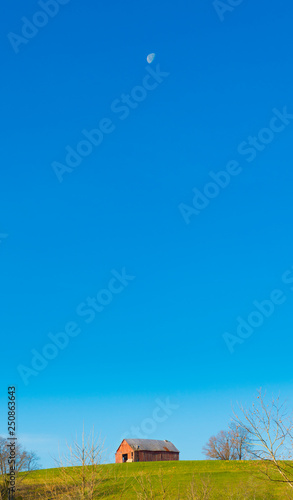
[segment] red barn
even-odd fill
[[[168,461],[179,460],[179,451],[170,441],[164,440],[165,441],[148,439],[124,439],[120,445],[116,453],[115,458],[115,463],[134,462],[159,461]]]

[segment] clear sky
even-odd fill
[[[17,387],[18,432],[26,446],[40,453],[43,466],[52,466],[58,445],[81,431],[83,422],[104,435],[109,453],[118,446],[123,435],[172,440],[181,452],[181,459],[202,459],[201,449],[210,435],[226,427],[235,401],[249,402],[259,386],[282,393],[284,398],[292,396],[293,301],[292,178],[293,99],[292,94],[292,2],[281,0],[276,3],[231,0],[213,5],[213,1],[80,1],[44,2],[14,0],[1,14],[1,213],[0,237],[1,295],[1,408],[0,435],[6,435],[6,387]],[[146,56],[155,52],[154,62],[147,64]],[[51,9],[49,19],[43,10]]]

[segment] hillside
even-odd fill
[[[236,461],[181,461],[177,462],[153,462],[104,465],[99,468],[100,483],[94,498],[104,498],[110,500],[133,500],[164,499],[168,500],[211,499],[236,499],[274,500],[289,498],[287,487],[266,481],[257,471],[256,462],[244,461],[240,462]],[[72,495],[61,496],[64,485],[64,479],[59,469],[48,469],[34,472],[26,481],[21,493],[23,500],[40,498],[44,500],[56,498],[78,498]],[[66,469],[66,473],[70,473],[66,484],[74,483],[80,468]],[[212,489],[210,496],[201,496],[200,491],[205,489],[209,482]],[[60,490],[59,496],[52,490],[59,484]],[[197,487],[199,496],[194,495]],[[168,490],[163,494],[163,489]],[[180,489],[180,496],[177,495]],[[90,468],[87,473],[91,473]],[[47,483],[47,493],[45,487]]]

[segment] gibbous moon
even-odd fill
[[[149,64],[152,63],[155,57],[155,53],[152,53],[147,56],[147,61]]]

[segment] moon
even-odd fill
[[[150,65],[152,63],[155,57],[155,53],[152,53],[148,55],[147,57],[147,61]]]

